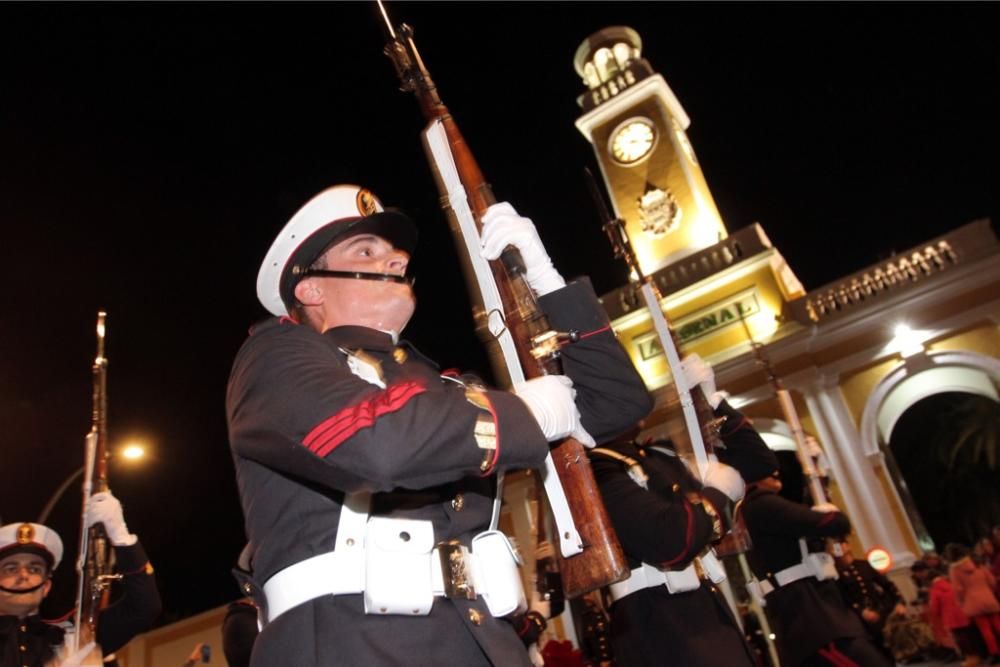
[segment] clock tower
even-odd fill
[[[641,38],[629,27],[609,27],[590,36],[579,46],[574,59],[575,68],[589,90],[577,100],[585,112],[575,124],[593,146],[617,216],[624,220],[641,268],[648,275],[687,256],[714,245],[728,236],[685,130],[691,122],[664,79],[641,56]]]

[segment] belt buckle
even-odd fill
[[[447,598],[475,600],[477,596],[472,583],[472,574],[466,558],[467,551],[458,540],[451,540],[446,542],[439,543],[437,547],[441,563],[444,593]]]

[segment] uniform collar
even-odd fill
[[[393,341],[393,336],[389,333],[365,327],[353,325],[345,325],[327,330],[323,335],[333,341],[340,347],[352,350],[362,349],[371,352],[381,352],[389,354],[399,348],[405,348],[408,357],[415,355],[422,361],[436,370],[440,366],[422,353],[408,341],[402,339],[397,343]]]
[[[6,615],[0,616],[0,633],[6,634],[14,630],[19,630],[23,625],[26,634],[41,637],[49,644],[55,646],[63,642],[65,631],[62,627],[45,621],[38,614],[33,614],[22,619],[12,615]]]

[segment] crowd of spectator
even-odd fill
[[[911,567],[912,576],[919,593],[915,602],[919,615],[932,629],[939,659],[961,661],[963,667],[987,664],[1000,664],[1000,566],[1000,526],[995,526],[991,535],[980,539],[972,548],[956,543],[947,544],[942,555],[933,552],[927,553]]]

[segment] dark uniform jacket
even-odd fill
[[[883,642],[882,632],[888,619],[897,605],[902,603],[903,599],[898,589],[890,579],[876,570],[865,560],[854,559],[849,565],[837,565],[839,575],[838,584],[846,603],[860,616],[864,609],[870,609],[879,615],[878,620],[873,623],[862,621],[871,638],[880,646]]]
[[[249,541],[253,549],[251,591],[259,605],[267,605],[258,589],[275,573],[306,558],[333,551],[344,492],[373,491],[372,515],[432,521],[436,541],[459,539],[464,545],[489,526],[496,480],[479,472],[484,457],[473,436],[479,408],[467,401],[463,387],[441,379],[435,366],[406,343],[394,346],[387,333],[346,325],[321,334],[285,319],[273,319],[255,328],[235,360],[226,397],[229,431]],[[437,598],[429,615],[417,617],[364,615],[362,595],[324,596],[291,609],[266,626],[257,639],[253,657],[254,666],[390,664],[528,665],[527,655],[510,622],[490,616],[482,598],[472,601]],[[578,330],[582,340],[562,350],[564,371],[574,380],[583,426],[598,440],[613,437],[646,415],[652,406],[647,390],[614,336],[588,281],[579,281],[538,299],[556,331]],[[549,446],[525,404],[511,392],[490,390],[485,393],[495,414],[498,433],[497,470],[541,466]],[[352,374],[343,349],[362,350],[380,363],[386,385],[383,389]]]
[[[811,576],[780,587],[766,597],[766,611],[771,624],[782,665],[793,667],[835,640],[845,638],[866,638],[865,631],[856,615],[848,609],[841,596],[836,580],[819,581]],[[851,523],[841,512],[818,512],[805,505],[788,500],[773,492],[756,489],[748,493],[743,503],[743,512],[754,546],[747,558],[757,580],[774,582],[773,574],[803,561],[798,538],[838,537],[849,532]]]
[[[682,460],[652,447],[620,442],[603,446],[638,461],[648,477],[648,490],[641,487],[628,476],[626,464],[594,452],[590,458],[606,507],[632,569],[642,562],[675,570],[683,569],[708,548],[713,537],[713,520],[703,507],[711,503],[720,517],[730,516],[733,504],[724,493],[715,488],[705,487],[691,475]],[[616,664],[624,666],[641,665],[753,665],[754,661],[728,603],[714,584],[705,580],[699,589],[684,593],[670,594],[664,586],[651,587],[631,594],[613,603],[610,610],[612,645]],[[726,443],[747,439],[759,439],[759,435],[738,413],[723,402],[716,411],[716,415],[728,417],[721,434]]]
[[[99,614],[97,640],[103,655],[109,655],[123,647],[135,636],[152,628],[161,611],[161,600],[146,554],[140,543],[126,547],[115,547],[116,572],[124,575],[122,580],[113,586],[112,603]],[[63,644],[65,630],[63,625],[44,621],[37,614],[22,619],[12,616],[0,616],[0,667],[43,667],[55,654],[55,650]]]

